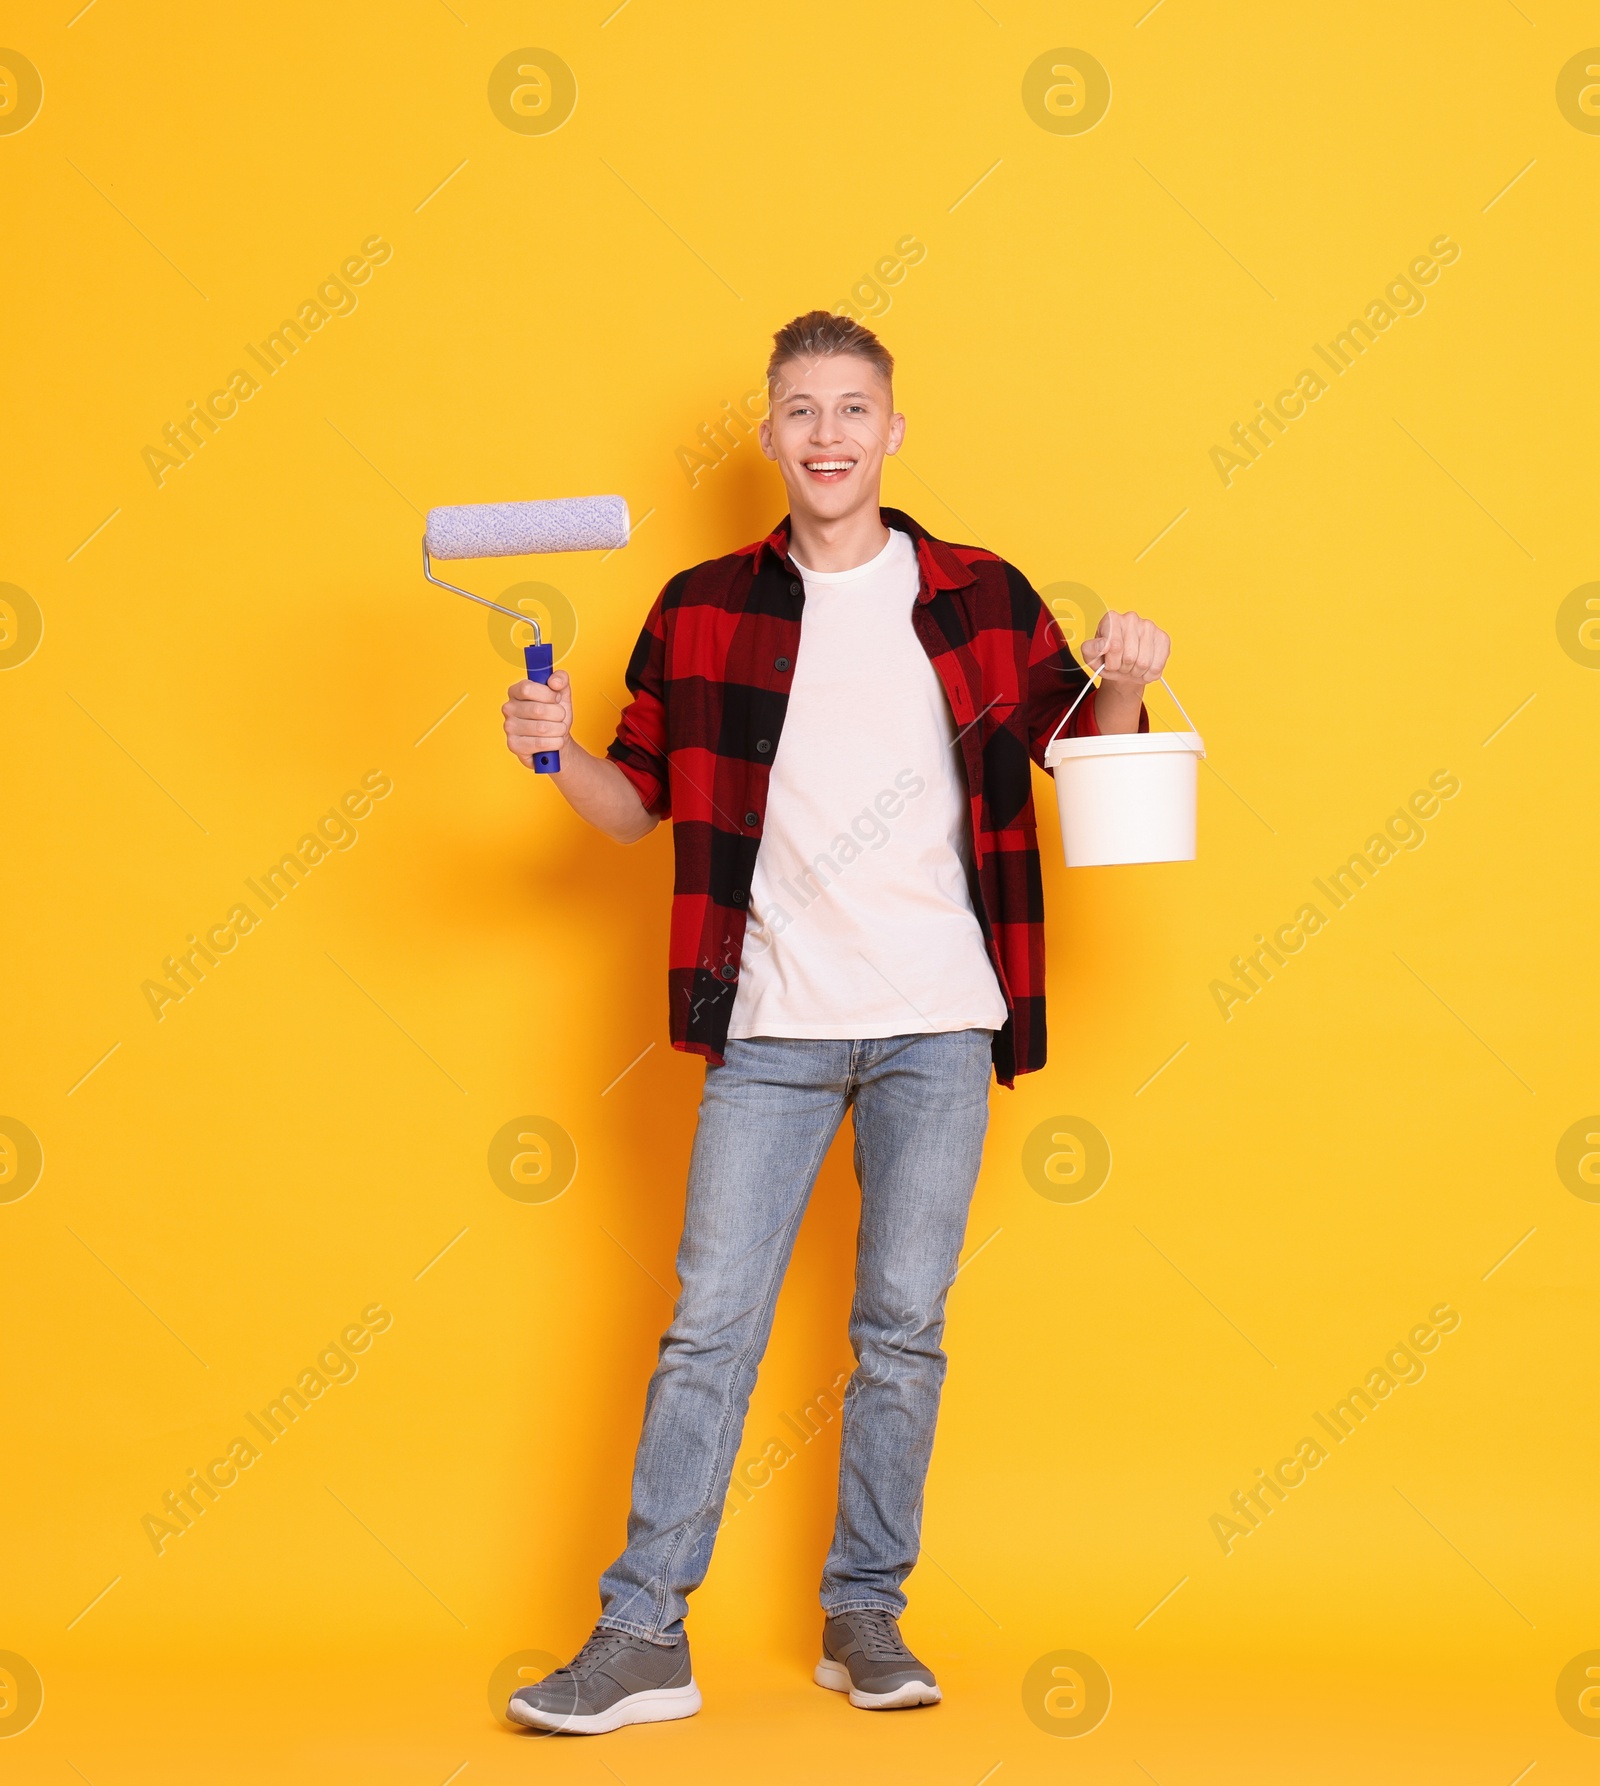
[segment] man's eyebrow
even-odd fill
[[[817,399],[813,394],[801,391],[789,391],[779,400],[784,402],[801,399],[816,401]],[[837,394],[844,398],[861,398],[870,397],[871,393],[863,390],[853,390]]]

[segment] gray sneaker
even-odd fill
[[[627,1725],[689,1717],[701,1709],[701,1694],[693,1679],[687,1637],[681,1634],[673,1644],[652,1643],[631,1634],[596,1627],[571,1663],[512,1695],[506,1714],[510,1720],[544,1732],[585,1735],[606,1733]]]
[[[822,1656],[813,1674],[817,1685],[848,1693],[851,1704],[861,1709],[887,1710],[939,1703],[942,1696],[932,1671],[915,1657],[902,1640],[896,1620],[885,1607],[847,1611],[825,1619]]]

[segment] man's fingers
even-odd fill
[[[1149,683],[1157,680],[1164,664],[1169,643],[1164,633],[1153,622],[1145,621],[1141,623],[1142,635],[1139,654],[1139,674],[1144,682]]]
[[[531,699],[506,702],[502,708],[502,714],[508,720],[520,719],[529,720],[553,720],[558,719],[570,724],[571,709],[560,701],[540,702]]]
[[[1155,680],[1159,671],[1161,638],[1160,631],[1148,622],[1150,628],[1148,637],[1141,655],[1142,660],[1141,672],[1147,682]]]
[[[553,676],[551,684],[540,684],[525,680],[512,685],[508,690],[508,695],[512,701],[532,701],[542,703],[561,703],[567,686],[567,679],[560,672],[561,679],[558,687]]]
[[[572,719],[569,675],[563,671],[554,671],[546,683],[536,683],[529,679],[520,680],[508,689],[508,700],[501,706],[507,747],[524,767],[531,768],[535,757],[542,753],[564,748],[569,738]]]
[[[1124,630],[1120,616],[1108,612],[1103,623],[1106,627],[1101,667],[1104,672],[1115,674],[1123,669],[1125,654]]]
[[[1170,639],[1155,623],[1130,610],[1124,614],[1108,609],[1101,617],[1094,635],[1082,647],[1083,662],[1094,672],[1117,681],[1148,683],[1158,680],[1170,655]]]

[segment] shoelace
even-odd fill
[[[888,1612],[866,1609],[852,1616],[865,1653],[871,1660],[894,1660],[909,1653],[899,1634],[896,1622]]]
[[[607,1630],[594,1630],[571,1662],[554,1672],[580,1679],[604,1664],[628,1641],[624,1634]]]

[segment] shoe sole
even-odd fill
[[[848,1669],[844,1664],[825,1657],[815,1666],[814,1679],[819,1686],[835,1691],[846,1692],[852,1705],[860,1709],[883,1711],[941,1703],[942,1691],[932,1682],[912,1680],[887,1693],[875,1694],[865,1692],[853,1686]]]
[[[546,1713],[515,1700],[508,1706],[507,1715],[511,1721],[552,1734],[591,1735],[608,1733],[629,1725],[675,1720],[692,1716],[702,1708],[702,1696],[693,1679],[684,1687],[648,1690],[626,1696],[601,1712],[592,1714]]]

